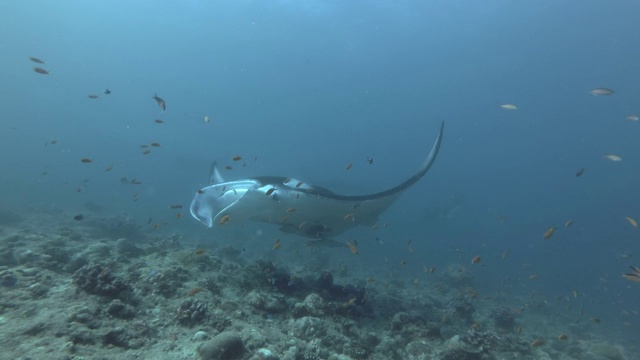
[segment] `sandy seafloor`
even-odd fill
[[[305,265],[294,268],[270,259],[247,259],[237,248],[201,244],[203,253],[179,235],[159,231],[151,232],[126,216],[93,216],[83,221],[74,221],[68,213],[52,211],[21,214],[1,211],[0,219],[0,335],[2,359],[306,359],[587,359],[640,359],[637,345],[627,339],[615,339],[587,318],[578,319],[572,314],[551,316],[533,299],[523,299],[507,294],[476,294],[473,290],[474,277],[457,263],[430,275],[429,282],[389,281],[350,275],[348,265],[322,265],[323,256],[310,256]],[[513,304],[529,304],[525,309]],[[541,346],[531,346],[539,339]]]

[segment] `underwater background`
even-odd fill
[[[597,339],[620,349],[620,355],[587,355],[640,360],[638,343],[640,280],[621,276],[640,264],[640,232],[634,219],[640,220],[640,126],[639,3],[631,0],[595,1],[474,1],[468,0],[388,1],[160,1],[4,1],[0,3],[0,224],[3,236],[55,233],[61,226],[76,232],[123,218],[140,239],[121,233],[83,238],[84,247],[107,237],[124,238],[142,247],[176,236],[182,245],[164,256],[201,249],[225,262],[225,247],[240,252],[242,268],[261,260],[289,270],[315,264],[303,274],[348,269],[339,280],[349,283],[364,282],[401,298],[408,287],[414,296],[439,297],[433,286],[447,286],[463,293],[472,289],[477,309],[503,306],[526,309],[547,324],[547,329],[526,337],[527,321],[516,317],[529,344],[547,331],[549,339],[568,332],[570,341]],[[357,240],[359,256],[347,248],[308,250],[305,239],[279,232],[276,226],[251,222],[238,227],[208,229],[190,216],[188,209],[196,190],[208,185],[211,161],[234,167],[223,174],[231,180],[263,175],[292,176],[343,194],[368,194],[400,184],[421,166],[444,120],[444,140],[434,167],[383,214],[379,228],[359,227],[335,238],[341,242]],[[29,282],[17,268],[38,268],[39,264],[0,260],[0,271],[16,277],[0,289],[5,300]],[[1,306],[3,343],[11,338],[12,306]],[[410,358],[403,356],[372,347],[363,358]],[[446,271],[467,273],[464,285],[447,284]],[[7,239],[2,253],[14,260],[17,251]],[[208,358],[191,342],[192,354],[183,358]],[[53,271],[62,278],[73,275],[77,268]],[[118,263],[121,259],[109,256],[89,261]],[[167,101],[164,112],[153,99],[154,94]],[[100,348],[106,345],[72,340],[77,345]],[[427,350],[412,358],[438,358]],[[596,96],[590,92],[599,87],[613,92]],[[469,318],[459,328],[477,330]],[[284,354],[285,346],[262,346]],[[238,358],[260,358],[249,350]],[[277,238],[283,239],[281,249],[272,248]],[[555,346],[555,359],[567,349]],[[577,352],[565,358],[590,358]],[[544,352],[551,339],[534,350]],[[36,338],[55,337],[43,331]],[[24,240],[23,249],[37,245]],[[569,318],[575,333],[565,328]],[[198,281],[195,274],[182,282]],[[343,356],[334,348],[329,356]],[[373,324],[366,331],[378,332]]]

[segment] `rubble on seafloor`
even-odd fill
[[[206,359],[279,360],[416,359],[475,360],[510,359],[624,359],[623,350],[604,341],[586,343],[577,340],[535,347],[530,344],[546,328],[531,321],[523,333],[521,315],[505,304],[482,303],[464,290],[473,282],[470,276],[454,267],[441,275],[444,281],[428,291],[424,288],[390,288],[374,282],[363,285],[360,279],[334,278],[334,271],[346,273],[346,268],[330,271],[297,271],[293,274],[282,264],[260,259],[249,261],[213,253],[195,254],[193,249],[184,246],[178,236],[151,236],[138,228],[132,220],[125,217],[101,217],[80,227],[59,220],[56,214],[38,214],[37,227],[31,218],[3,212],[0,235],[0,335],[3,357],[9,359]]]

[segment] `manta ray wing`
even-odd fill
[[[357,226],[374,224],[382,213],[395,201],[400,194],[421,179],[432,166],[438,154],[444,131],[444,123],[442,123],[438,136],[426,160],[418,172],[397,186],[377,193],[365,195],[340,195],[320,187],[314,187],[297,180],[280,177],[259,177],[252,179],[214,183],[223,179],[215,166],[212,166],[211,179],[213,184],[198,191],[191,205],[191,212],[194,217],[209,227],[248,220],[279,225],[282,231],[310,238],[325,239]]]

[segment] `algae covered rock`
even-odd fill
[[[217,335],[210,340],[202,344],[198,349],[198,353],[201,359],[206,360],[229,360],[241,358],[245,351],[245,348],[242,339],[238,333],[227,331],[229,332],[223,332]]]
[[[620,349],[606,342],[600,342],[592,344],[589,348],[589,351],[593,353],[603,357],[607,359],[616,360],[625,360],[626,358],[622,353]]]

